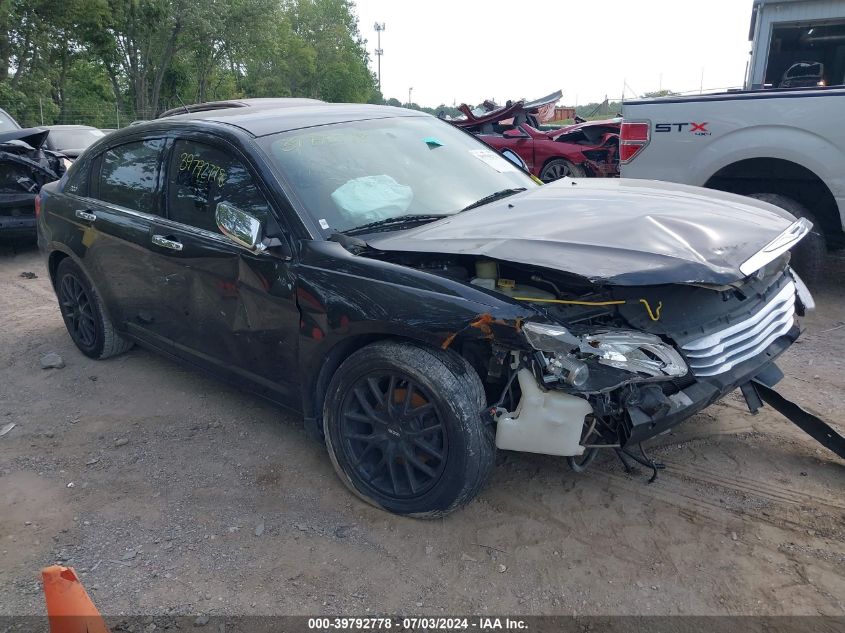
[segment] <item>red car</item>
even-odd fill
[[[542,130],[537,114],[547,104],[544,99],[529,103],[521,101],[498,107],[493,104],[485,104],[490,111],[471,110],[466,104],[459,107],[467,118],[451,121],[454,125],[468,130],[497,150],[512,149],[525,161],[531,173],[547,183],[566,176],[577,177],[615,177],[619,175],[618,142],[621,119],[611,119],[600,121],[589,121],[551,130]]]

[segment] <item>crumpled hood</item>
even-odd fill
[[[25,128],[21,129],[12,130],[0,133],[0,144],[8,143],[18,141],[23,142],[31,146],[34,150],[40,149],[48,135],[50,131],[39,128]]]
[[[729,284],[744,277],[738,267],[785,230],[795,219],[777,207],[749,198],[702,188],[654,181],[627,179],[565,179],[407,231],[373,234],[366,242],[376,250],[474,255],[568,272],[591,280],[617,285],[649,285],[669,283]]]

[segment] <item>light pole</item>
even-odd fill
[[[408,102],[409,108],[412,103],[412,95],[413,87],[409,87],[408,94],[409,95],[408,100]]]
[[[381,32],[385,30],[385,22],[380,23],[376,22],[374,25],[374,28],[377,33],[377,41],[378,39],[377,47],[375,50],[378,62],[378,87],[380,93],[381,91],[381,57],[383,54],[383,49],[381,48],[380,39]]]

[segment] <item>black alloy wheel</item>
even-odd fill
[[[94,359],[105,359],[123,353],[132,347],[133,343],[122,336],[115,328],[106,311],[101,298],[83,270],[69,257],[65,257],[58,264],[54,278],[54,287],[63,320],[72,339],[80,351],[87,356]]]
[[[410,498],[427,492],[438,482],[444,470],[448,453],[448,439],[445,426],[431,398],[423,387],[406,376],[393,372],[370,373],[359,380],[347,394],[342,406],[340,424],[343,452],[362,482],[379,494],[396,499]]]
[[[354,352],[334,371],[326,392],[323,407],[323,427],[327,450],[338,477],[351,491],[366,502],[397,514],[422,518],[441,517],[470,502],[489,478],[495,463],[495,443],[493,434],[480,417],[486,401],[480,378],[468,361],[455,352],[403,341],[387,340],[373,343]]]
[[[68,273],[60,278],[57,291],[61,312],[69,332],[79,347],[86,349],[93,349],[97,339],[97,326],[95,318],[93,300],[86,288],[78,277],[72,273]]]

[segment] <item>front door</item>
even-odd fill
[[[171,346],[174,353],[228,374],[230,378],[247,380],[261,385],[277,399],[298,405],[297,342],[299,317],[290,262],[269,252],[257,254],[235,244],[218,230],[214,216],[217,204],[223,200],[260,219],[266,234],[283,237],[279,222],[254,176],[232,147],[179,138],[174,144],[166,165],[165,180],[165,206],[168,216],[152,223],[149,234],[149,248],[152,255],[152,278],[158,280],[160,301],[169,305],[173,319],[144,324],[144,334],[160,346]]]

